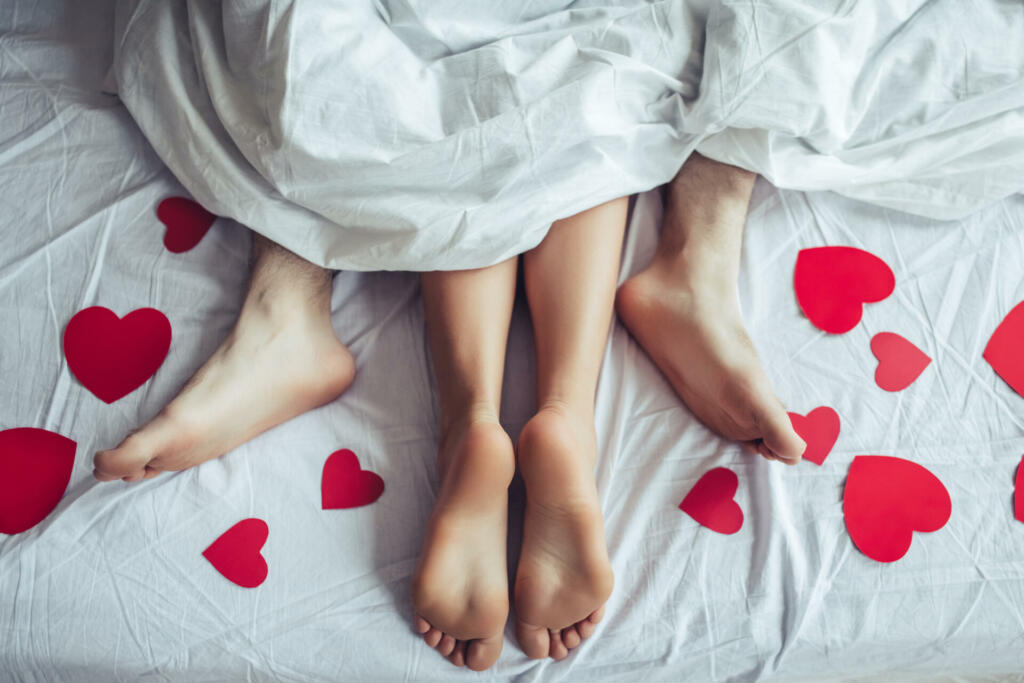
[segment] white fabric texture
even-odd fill
[[[966,11],[962,0],[824,1],[543,0],[536,2],[428,0],[289,1],[122,0],[119,9],[115,76],[121,97],[160,156],[197,200],[219,215],[230,216],[315,262],[343,270],[433,270],[488,266],[537,245],[553,221],[622,195],[648,190],[669,180],[692,150],[756,171],[783,188],[836,191],[865,201],[935,218],[955,218],[1024,189],[1024,13],[1018,0],[978,0]]]
[[[21,683],[140,681],[456,681],[470,677],[427,649],[412,631],[408,591],[427,514],[439,487],[434,464],[438,414],[415,274],[342,272],[335,279],[332,305],[336,332],[355,354],[360,373],[348,394],[196,469],[135,484],[101,484],[91,479],[91,453],[114,444],[164,406],[231,328],[245,286],[248,231],[222,219],[195,249],[179,256],[166,251],[154,210],[160,199],[183,192],[118,101],[99,92],[109,59],[111,12],[101,4],[15,0],[0,7],[0,336],[0,429],[41,426],[78,441],[75,467],[64,499],[48,518],[27,533],[0,537],[0,680]],[[1024,449],[1024,401],[995,376],[980,354],[997,322],[1024,296],[1024,197],[1007,198],[958,222],[938,222],[821,192],[784,191],[761,181],[755,191],[744,249],[741,294],[746,320],[776,390],[794,411],[831,404],[844,421],[841,439],[825,464],[788,468],[749,457],[700,426],[619,323],[612,328],[596,403],[600,451],[597,473],[617,586],[596,635],[563,663],[527,660],[509,634],[498,666],[474,679],[501,681],[624,681],[1023,680],[1024,526],[1012,518],[1013,475]],[[893,454],[925,465],[946,484],[954,515],[944,530],[916,537],[908,556],[894,565],[877,564],[856,551],[844,529],[841,502],[846,468],[855,454]],[[167,313],[175,332],[169,357],[150,382],[112,406],[99,401],[72,378],[60,352],[63,327],[75,312],[94,304],[120,313],[151,305]],[[846,243],[871,250],[892,265],[898,282],[893,297],[867,308],[863,322],[847,335],[824,336],[801,317],[792,292],[792,268],[799,248]],[[269,577],[257,590],[238,589],[219,576],[199,554],[222,530],[249,515],[267,520]],[[675,507],[703,472],[721,464],[738,472],[745,527],[729,538],[701,528]],[[318,478],[327,455],[349,447],[387,482],[383,498],[363,510],[320,511]],[[875,387],[869,338],[883,329],[898,332],[922,347],[935,361],[910,389],[891,395]],[[510,341],[503,420],[514,435],[531,413],[532,365],[529,323],[520,302]],[[654,248],[660,215],[656,194],[639,197],[627,240],[621,277],[643,268]]]

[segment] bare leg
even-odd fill
[[[222,455],[259,434],[302,413],[335,399],[350,385],[354,375],[354,360],[334,334],[330,316],[331,273],[254,233],[252,275],[247,295],[234,330],[171,403],[149,423],[125,439],[117,448],[95,454],[95,476],[102,481],[116,480],[135,481],[169,470],[182,470]]]
[[[500,655],[509,608],[506,551],[507,523],[507,491],[516,467],[512,443],[498,421],[506,345],[514,299],[517,259],[479,270],[423,273],[422,284],[427,325],[441,404],[441,438],[437,463],[443,483],[428,526],[419,566],[413,582],[413,602],[417,612],[416,626],[428,645],[435,648],[454,664],[480,671],[491,666]]]
[[[756,174],[693,154],[667,189],[665,217],[658,250],[650,266],[621,286],[617,299],[617,310],[626,326],[662,371],[688,407],[706,425],[726,438],[742,441],[766,457],[793,464],[799,461],[805,445],[792,427],[784,407],[774,393],[743,324],[738,305],[737,286],[743,228]]]
[[[538,412],[521,431],[516,454],[526,489],[523,543],[515,584],[516,634],[520,645],[529,657],[561,659],[593,633],[613,585],[594,473],[597,447],[594,420],[595,393],[611,319],[628,200],[620,198],[556,223],[542,243],[524,256],[524,277],[535,332]]]

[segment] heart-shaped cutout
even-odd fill
[[[854,543],[865,555],[879,562],[887,563],[899,560],[908,552],[912,542],[913,532],[933,532],[942,528],[951,516],[951,499],[943,483],[927,469],[910,461],[890,456],[862,455],[856,457],[851,465],[844,491],[843,511],[847,528]]]
[[[195,247],[202,239],[217,218],[215,214],[209,212],[193,200],[183,197],[171,197],[160,202],[157,208],[157,217],[165,225],[164,246],[173,253],[183,253]]]
[[[794,286],[799,306],[812,324],[824,331],[835,334],[844,333],[854,328],[862,318],[862,304],[882,301],[893,292],[895,284],[894,274],[886,263],[872,253],[852,247],[833,246],[804,249],[799,252],[794,273]]]
[[[384,483],[380,476],[371,471],[361,469],[359,461],[355,453],[347,449],[342,449],[331,454],[325,462],[322,472],[322,509],[344,509],[364,506],[375,502],[384,492]]]
[[[164,314],[153,308],[138,309],[121,318],[107,308],[96,306],[82,310],[73,317],[66,327],[63,340],[65,354],[70,370],[81,383],[99,398],[109,404],[127,395],[147,381],[162,364],[169,350],[172,333],[170,323]]]
[[[875,376],[876,385],[887,391],[894,392],[903,390],[915,381],[933,360],[915,345],[896,333],[883,332],[875,335],[870,342],[871,351],[878,360]]]
[[[1011,310],[996,329],[987,344],[982,356],[1000,377],[1019,395],[1024,396],[1024,302],[1020,302]]]
[[[742,510],[733,498],[738,490],[738,477],[731,469],[719,467],[708,471],[699,480],[679,504],[679,509],[688,514],[700,524],[716,532],[729,535],[738,532],[743,525],[744,517]]]
[[[839,436],[841,425],[840,418],[834,409],[826,406],[820,406],[809,412],[806,416],[792,412],[788,413],[794,429],[807,445],[802,458],[820,466],[829,455]]]
[[[213,542],[202,554],[225,578],[239,586],[251,589],[262,584],[268,575],[268,566],[261,552],[269,534],[269,528],[264,520],[257,518],[249,518],[236,523]]]
[[[1015,482],[1014,507],[1015,515],[1015,519],[1020,522],[1024,523],[1024,459],[1023,457],[1018,467]]]
[[[77,444],[64,436],[46,430],[33,428],[15,428],[0,431],[0,534],[16,534],[28,530],[43,520],[59,503],[70,480]]]

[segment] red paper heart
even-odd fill
[[[850,467],[844,493],[843,509],[847,528],[855,545],[867,556],[879,562],[893,562],[902,558],[910,548],[914,531],[933,532],[942,528],[951,516],[951,500],[943,483],[927,469],[910,461],[890,456],[862,455],[856,457]]]
[[[840,246],[803,249],[798,253],[794,277],[794,285],[799,305],[806,316],[818,329],[835,334],[844,333],[854,328],[862,318],[862,304],[881,301],[891,295],[895,285],[894,274],[887,264],[875,255],[857,248]]]
[[[875,374],[876,385],[887,391],[894,392],[903,390],[915,381],[931,362],[931,358],[916,346],[898,334],[887,332],[875,334],[870,343],[870,347],[879,362]]]
[[[138,309],[121,318],[107,308],[96,306],[79,311],[66,326],[63,340],[65,354],[70,370],[85,387],[106,403],[113,403],[145,383],[158,369],[167,355],[171,340],[171,326],[166,316],[158,310],[150,308]]]
[[[268,575],[268,566],[260,552],[269,535],[269,528],[264,520],[257,518],[248,518],[235,524],[212,543],[202,554],[226,579],[242,587],[253,588],[262,584]]]
[[[1020,395],[1024,397],[1024,302],[1020,302],[1011,310],[996,329],[985,348],[983,357],[1003,380]]]
[[[731,469],[719,467],[706,472],[698,481],[679,505],[679,509],[685,512],[703,526],[722,534],[734,534],[741,529],[744,519],[742,510],[733,498],[738,488],[738,477]]]
[[[64,436],[46,430],[33,428],[16,428],[0,431],[0,534],[16,534],[28,530],[44,519],[59,503],[70,480],[77,444]]]
[[[341,449],[330,455],[323,466],[322,475],[322,509],[341,509],[359,507],[373,503],[383,494],[384,483],[380,476],[371,471],[361,469],[357,456],[351,450]]]
[[[839,436],[841,423],[838,414],[831,407],[821,406],[811,411],[805,416],[792,412],[788,413],[794,429],[807,445],[802,458],[820,466],[829,455]]]
[[[1016,521],[1024,522],[1024,459],[1023,457],[1018,468],[1015,483],[1015,494],[1014,498],[1015,514]]]
[[[192,200],[184,197],[171,197],[160,202],[157,209],[157,217],[166,227],[164,238],[164,246],[173,253],[180,253],[188,251],[197,245],[205,235],[217,217]]]

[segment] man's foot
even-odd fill
[[[516,637],[523,651],[532,658],[551,657],[559,661],[592,634],[604,611],[604,604],[612,591],[613,577],[607,554],[601,511],[594,476],[596,441],[591,412],[577,415],[562,407],[543,407],[524,427],[518,440],[517,457],[526,490],[523,542],[515,583]]]
[[[689,408],[705,425],[726,438],[745,442],[749,450],[755,450],[768,458],[794,464],[798,462],[805,448],[804,442],[794,431],[784,407],[772,390],[742,321],[734,284],[716,277],[700,278],[700,267],[691,268],[657,256],[650,267],[622,284],[617,295],[616,306],[619,317],[662,372]]]
[[[412,598],[417,614],[415,627],[429,646],[436,649],[454,664],[479,671],[493,666],[501,651],[509,607],[506,555],[508,489],[515,471],[515,460],[511,440],[494,417],[465,419],[454,424],[441,439],[438,462],[443,483],[428,526],[418,569],[413,581]]]
[[[355,368],[351,354],[333,333],[329,313],[301,298],[269,305],[261,296],[249,296],[233,331],[172,402],[148,424],[127,437],[117,448],[96,453],[94,474],[101,482],[122,479],[130,482],[154,476],[162,471],[186,469],[226,453],[263,432],[298,415],[333,400],[352,384]]]

